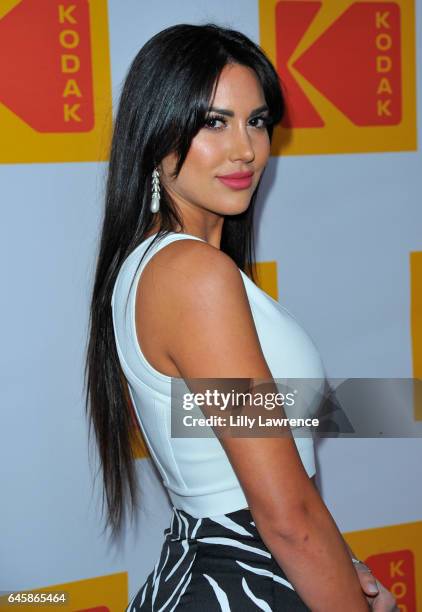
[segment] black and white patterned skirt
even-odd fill
[[[182,510],[174,508],[170,527],[164,531],[165,538],[159,559],[147,579],[126,608],[126,612],[257,612],[302,612],[309,611],[262,540],[249,510],[244,509],[221,515],[204,518],[196,518]]]

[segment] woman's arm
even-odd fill
[[[399,610],[396,600],[390,591],[379,581],[366,564],[361,562],[359,563],[355,563],[354,566],[356,572],[362,589],[366,596],[367,601],[370,605],[371,609],[375,609],[385,612],[395,612]],[[345,545],[347,548],[352,559],[358,560],[357,556],[345,540],[344,541]],[[315,477],[314,475],[310,480],[318,491]]]
[[[274,521],[262,520],[259,514],[254,515],[255,522],[262,538],[294,586],[297,592],[313,612],[337,610],[348,611],[368,610],[369,606],[363,593],[346,544],[331,515],[315,488],[312,495],[307,491],[308,498],[304,501],[302,512],[294,512],[284,517],[284,527],[274,531]]]
[[[365,611],[369,608],[341,534],[318,492],[311,483],[301,461],[294,439],[290,437],[224,437],[220,440],[242,486],[259,533],[301,598],[314,612],[338,610],[354,612]],[[184,240],[175,242],[162,249],[149,263],[152,278],[148,291],[162,322],[160,342],[188,385],[195,379],[214,379],[217,385],[220,379],[235,379],[266,380],[274,393],[278,391],[262,352],[242,278],[235,263],[221,251],[203,242]]]
[[[343,536],[344,542],[344,543],[349,552],[351,558],[357,560],[358,560],[357,556],[356,555],[351,548]],[[318,492],[319,492],[316,481],[316,477],[315,475],[311,477],[310,480]]]

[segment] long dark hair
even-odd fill
[[[89,329],[85,369],[86,403],[85,407],[89,422],[89,436],[94,428],[103,474],[103,509],[105,496],[108,510],[105,528],[110,525],[113,537],[121,531],[128,491],[130,493],[132,515],[137,503],[138,490],[132,443],[133,434],[137,427],[125,380],[118,359],[112,321],[111,298],[116,278],[123,261],[142,241],[153,225],[154,214],[150,212],[151,176],[153,170],[168,153],[176,153],[178,161],[174,176],[179,174],[193,138],[204,124],[214,87],[224,66],[230,63],[245,65],[254,70],[262,86],[271,119],[267,127],[271,142],[274,125],[281,121],[284,111],[284,99],[279,78],[274,68],[261,49],[242,33],[212,24],[198,25],[180,24],[168,28],[155,35],[143,46],[134,59],[126,76],[119,102],[111,145],[105,196],[105,207],[90,310]],[[234,260],[238,266],[254,280],[253,271],[254,253],[253,214],[259,183],[246,212],[224,218],[220,248]],[[170,231],[185,230],[168,194],[162,189],[160,205],[160,229],[151,244]]]

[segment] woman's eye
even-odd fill
[[[261,122],[257,124],[259,125],[254,125],[254,127],[261,128],[262,128],[266,127],[268,122],[266,117],[260,116],[259,116],[251,119],[252,122],[256,121]]]
[[[225,124],[226,122],[224,118],[223,117],[211,116],[212,117],[208,117],[205,121],[205,126],[214,130],[217,126],[217,129],[222,126],[215,125],[215,123],[220,123]]]

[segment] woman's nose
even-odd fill
[[[246,162],[253,161],[255,157],[255,153],[252,141],[250,136],[246,128],[239,128],[232,131],[230,149],[230,155],[231,161],[242,160]]]

